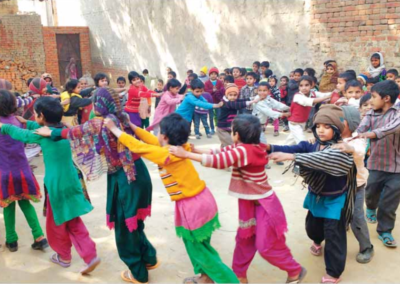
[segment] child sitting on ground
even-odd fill
[[[190,151],[191,146],[187,143],[190,131],[189,123],[178,114],[171,114],[163,118],[160,124],[160,134],[156,137],[131,123],[133,132],[142,142],[123,132],[110,119],[106,119],[105,123],[109,130],[116,136],[120,142],[136,154],[156,163],[159,167],[160,176],[172,201],[175,201],[175,225],[177,236],[182,238],[196,274],[201,274],[200,277],[185,278],[184,283],[226,283],[239,283],[237,277],[222,261],[217,252],[210,244],[213,231],[220,227],[217,205],[211,192],[200,178],[192,163],[189,159],[175,157],[169,153],[169,147],[174,146],[181,146]]]
[[[203,166],[218,169],[225,169],[233,166],[231,181],[229,188],[229,194],[239,199],[239,226],[236,237],[236,245],[233,260],[233,269],[241,283],[248,283],[247,271],[257,251],[266,260],[273,265],[288,273],[287,283],[300,283],[306,275],[306,269],[302,267],[294,259],[286,243],[285,234],[287,230],[287,223],[281,203],[269,184],[267,175],[265,171],[265,166],[268,162],[265,145],[260,143],[261,125],[258,118],[247,114],[236,116],[232,124],[232,136],[235,144],[218,150],[200,150],[196,148],[191,153],[182,147],[171,147],[170,152],[177,156],[201,162]]]
[[[313,144],[303,141],[293,146],[287,146],[267,145],[267,150],[271,151],[270,159],[277,162],[288,161],[294,161],[295,168],[308,186],[308,193],[304,202],[304,208],[309,209],[306,220],[306,230],[309,237],[314,241],[310,249],[312,254],[318,256],[322,255],[322,243],[325,239],[325,259],[326,273],[321,282],[326,283],[338,283],[345,267],[347,250],[346,230],[353,213],[355,193],[357,189],[355,168],[352,155],[331,148],[341,140],[341,133],[344,129],[344,115],[340,107],[332,105],[323,105],[314,117],[314,125],[312,129],[317,142]]]

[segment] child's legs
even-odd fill
[[[85,263],[88,264],[97,256],[96,250],[96,246],[92,239],[90,238],[89,233],[82,220],[79,216],[67,222],[66,223],[69,236],[76,250]]]
[[[256,247],[261,256],[271,264],[288,273],[289,277],[293,277],[297,275],[301,272],[301,268],[300,264],[295,261],[292,255],[290,250],[287,246],[285,236],[283,235],[278,239],[276,235],[275,228],[273,222],[268,214],[262,206],[256,206],[256,219],[257,223],[256,230]]]
[[[365,198],[366,198],[366,205],[368,209],[370,209],[374,210],[378,208],[378,205],[380,200],[381,194],[385,184],[385,174],[384,172],[371,170],[370,172],[369,170],[369,175],[367,183]]]
[[[183,239],[187,252],[194,267],[194,271],[196,274],[201,273],[207,274],[214,282],[219,283],[239,283],[238,279],[231,269],[223,263],[217,251],[211,246],[210,241],[210,237],[202,242],[193,241],[194,242]]]
[[[206,134],[210,134],[210,130],[207,119],[207,114],[200,114],[200,118],[205,129],[206,133]]]
[[[400,199],[400,173],[386,173],[385,184],[383,188],[382,193],[380,197],[379,206],[377,214],[377,219],[378,223],[377,228],[377,232],[381,234],[387,232],[391,233],[395,225],[396,216],[396,212],[399,205]]]
[[[221,146],[224,147],[228,146],[233,144],[233,139],[232,141],[231,133],[225,130],[219,129],[218,127],[217,131],[217,135],[221,143]]]
[[[297,144],[295,136],[296,134],[294,133],[298,130],[297,129],[296,127],[299,125],[295,124],[292,124],[290,121],[289,124],[288,124],[290,132],[288,136],[285,141],[285,144],[291,146],[289,145],[293,145]]]
[[[43,232],[40,225],[36,212],[32,204],[27,200],[21,200],[17,202],[22,211],[32,231],[32,233],[34,240],[38,239],[40,237],[44,236]]]
[[[70,261],[72,257],[71,254],[71,249],[72,245],[70,237],[68,232],[66,222],[58,226],[55,223],[53,214],[51,206],[48,197],[47,199],[46,225],[46,232],[49,244],[52,249],[59,255],[62,260]]]
[[[256,240],[255,236],[248,238],[240,238],[237,232],[236,239],[236,243],[234,252],[233,257],[233,261],[232,268],[236,275],[240,278],[247,278],[247,271],[257,251],[255,244]]]
[[[200,117],[201,115],[197,113],[194,113],[194,117],[193,119],[194,123],[194,127],[195,135],[199,135],[200,134],[199,130],[200,124]]]
[[[339,278],[343,272],[345,268],[347,252],[347,242],[346,225],[344,213],[342,212],[340,220],[324,219],[324,227],[325,241],[324,256],[326,269],[326,273],[332,277]]]
[[[215,132],[214,119],[214,109],[210,109],[209,111],[209,115],[210,127],[212,132]]]
[[[351,223],[351,228],[355,236],[359,243],[360,247],[360,252],[361,252],[368,248],[371,248],[371,245],[369,233],[366,220],[365,219],[364,211],[365,189],[365,184],[357,189],[354,207],[354,211]]]
[[[279,131],[279,119],[275,119],[273,122],[274,130],[275,132]]]
[[[324,231],[324,219],[322,218],[315,218],[309,210],[306,219],[306,231],[308,236],[315,244],[319,245],[323,242],[325,238]]]
[[[12,243],[18,241],[18,236],[15,229],[15,214],[16,216],[15,207],[15,203],[17,202],[12,202],[9,206],[5,207],[3,211],[5,225],[6,233],[6,242],[8,243]]]
[[[145,120],[145,127],[146,129],[149,125],[149,118],[148,116]]]
[[[289,125],[291,133],[292,135],[293,133],[293,138],[296,144],[298,144],[302,141],[305,141],[304,131],[305,123],[298,123],[294,124],[290,122]]]

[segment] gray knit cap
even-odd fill
[[[341,107],[344,113],[345,120],[347,121],[349,128],[352,134],[357,129],[361,121],[360,113],[358,109],[356,107],[352,106],[343,106]]]

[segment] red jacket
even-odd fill
[[[216,88],[218,90],[214,91],[213,88],[214,90],[214,86],[211,81],[211,80],[206,81],[205,84],[204,91],[210,93],[213,99],[213,101],[215,104],[219,103],[222,99],[224,95],[224,85],[222,81],[217,79]]]
[[[290,107],[291,116],[288,119],[289,121],[299,123],[304,123],[308,120],[312,107],[304,106],[294,102],[294,97],[303,94],[296,93],[293,98],[293,101]],[[310,96],[308,97],[313,98],[315,98],[316,97],[314,92],[311,92]]]
[[[126,104],[125,109],[126,112],[137,113],[139,112],[139,107],[141,98],[151,98],[153,93],[156,93],[153,91],[149,90],[144,86],[136,87],[132,84],[128,92],[128,99]]]
[[[239,89],[239,94],[240,92],[240,91],[242,88],[243,87],[246,85],[246,81],[244,79],[238,78],[240,79],[235,79],[234,82],[237,86]]]

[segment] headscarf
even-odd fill
[[[314,136],[320,145],[331,145],[337,143],[341,140],[341,133],[344,129],[344,114],[341,108],[337,106],[333,105],[323,105],[319,110],[314,116],[313,121],[313,125],[312,129]],[[316,127],[320,123],[327,124],[331,126],[334,132],[333,138],[328,141],[321,141],[317,134]]]
[[[376,77],[380,75],[385,68],[384,62],[384,58],[381,52],[376,52],[372,54],[371,59],[375,54],[379,56],[380,60],[380,65],[376,68],[372,66],[372,64],[371,63],[367,70],[367,71],[371,76],[372,77]]]
[[[69,131],[68,138],[70,140],[75,159],[82,168],[89,180],[94,180],[100,177],[106,171],[110,174],[117,172],[122,166],[129,182],[134,181],[136,172],[134,164],[135,158],[134,154],[127,148],[121,144],[118,140],[108,129],[103,123],[103,118],[109,118],[114,121],[117,127],[130,134],[133,133],[129,125],[129,119],[126,113],[122,111],[122,107],[117,93],[112,88],[99,88],[94,92],[93,99],[93,104],[94,110],[98,117],[89,121],[82,125],[73,128]]]
[[[43,88],[44,90],[47,86],[47,82],[43,79],[38,77],[32,80],[29,86],[29,89],[35,94],[43,95]]]
[[[12,88],[12,84],[8,81],[4,79],[1,79],[0,77],[0,90],[3,89],[10,91]]]

